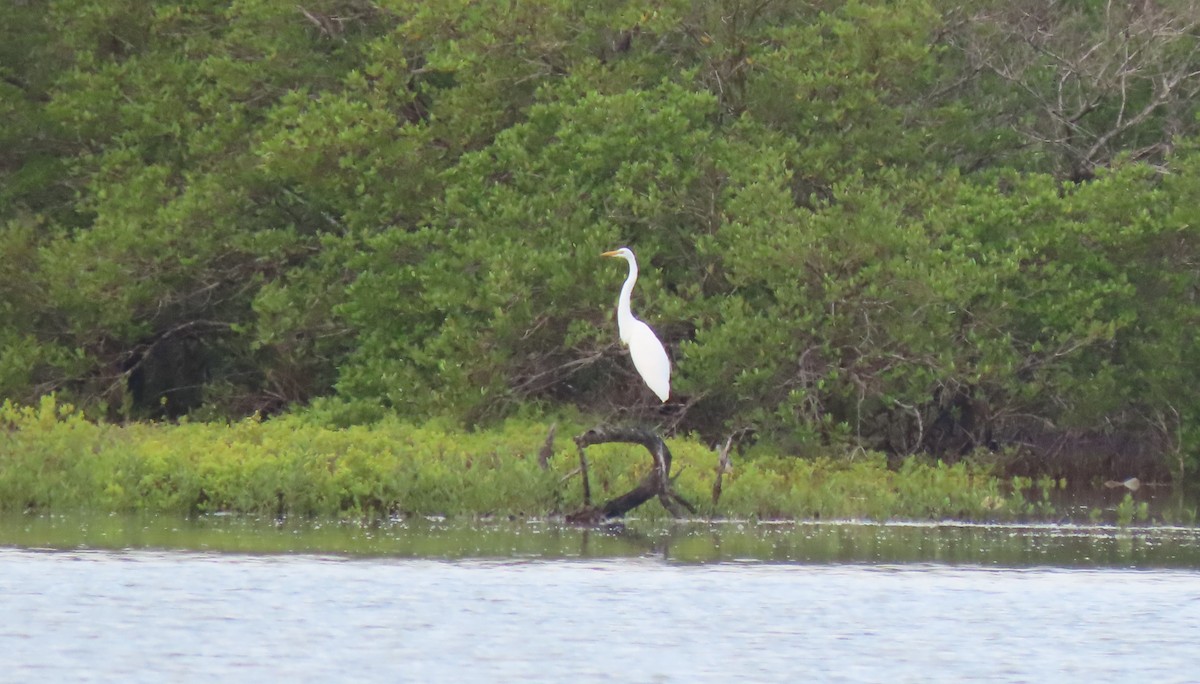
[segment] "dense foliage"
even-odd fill
[[[228,426],[212,423],[135,423],[125,426],[89,421],[69,406],[48,397],[32,408],[0,404],[0,446],[8,456],[0,460],[0,512],[205,514],[232,513],[273,517],[308,516],[362,520],[412,516],[555,516],[580,510],[583,503],[576,451],[563,439],[540,467],[546,425],[515,419],[486,432],[471,433],[435,422],[418,427],[389,418],[370,425],[337,430],[293,415],[266,422],[251,418]],[[1030,481],[1003,482],[979,467],[910,461],[896,472],[879,455],[846,460],[782,458],[768,455],[737,462],[725,476],[724,496],[713,502],[716,455],[696,440],[673,440],[675,489],[696,508],[696,515],[746,519],[824,518],[1007,520],[1045,513]],[[597,502],[630,491],[651,466],[644,448],[619,444],[590,447],[589,483]],[[638,517],[654,519],[668,514],[655,500],[636,510]]]
[[[660,0],[656,2],[529,0],[499,6],[457,0],[198,1],[57,0],[7,6],[0,39],[0,396],[30,402],[53,391],[99,418],[238,417],[316,403],[340,424],[368,423],[394,411],[409,420],[445,415],[471,424],[568,404],[602,415],[653,408],[616,341],[612,308],[624,271],[598,253],[629,244],[643,263],[634,309],[660,332],[677,366],[671,427],[716,438],[744,426],[798,454],[835,446],[954,457],[981,449],[1004,455],[1017,467],[1057,473],[1076,452],[1109,477],[1129,475],[1133,456],[1186,478],[1200,465],[1200,121],[1200,10],[1195,1],[819,0]]]

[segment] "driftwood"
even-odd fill
[[[684,511],[694,514],[696,508],[674,492],[670,475],[671,454],[661,437],[649,429],[601,426],[590,429],[574,438],[579,454],[584,500],[584,509],[566,517],[569,522],[584,524],[596,524],[609,519],[618,518],[653,498],[657,497],[662,505],[675,517],[684,517]],[[604,443],[630,443],[643,445],[649,452],[652,458],[652,469],[633,490],[615,498],[598,507],[592,506],[585,447]]]

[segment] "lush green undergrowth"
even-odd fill
[[[547,516],[575,511],[583,504],[576,450],[570,439],[559,437],[547,469],[540,468],[538,455],[547,435],[547,423],[516,419],[492,430],[473,432],[434,423],[415,426],[391,418],[370,426],[335,428],[296,414],[266,421],[250,419],[235,423],[137,423],[124,426],[90,421],[71,407],[47,397],[37,406],[0,406],[0,510],[150,512],[188,515],[221,511],[251,514],[351,517],[407,515],[489,516]],[[675,458],[676,488],[703,515],[735,518],[1008,519],[1036,512],[1018,487],[968,465],[912,462],[890,470],[882,456],[805,459],[758,452],[736,458],[717,505],[711,503],[717,456],[698,440],[669,440]],[[650,465],[644,450],[637,446],[603,445],[588,448],[592,494],[599,501],[630,490]],[[654,501],[638,511],[639,516],[667,515]]]

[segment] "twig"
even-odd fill
[[[722,448],[719,453],[718,463],[716,467],[716,474],[712,492],[712,501],[714,508],[717,506],[722,492],[722,487],[723,475],[727,472],[731,472],[730,451],[733,443],[734,435],[731,434]]]
[[[555,423],[550,427],[544,444],[539,451],[538,458],[538,464],[542,470],[548,470],[549,466],[549,458],[553,455],[554,443],[556,432],[557,424]]]
[[[580,464],[579,472],[581,473],[583,497],[584,506],[591,509],[591,494],[588,468],[588,464],[583,446],[577,444],[577,448],[579,456]]]

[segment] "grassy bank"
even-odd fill
[[[374,425],[337,429],[299,415],[232,423],[134,424],[123,426],[89,421],[69,406],[46,397],[38,406],[0,406],[0,510],[146,512],[190,515],[217,512],[340,518],[403,515],[489,516],[549,516],[577,510],[582,498],[571,426],[562,427],[547,469],[540,468],[537,455],[546,438],[547,423],[517,420],[487,431],[471,432],[436,423],[417,426],[390,419]],[[696,505],[700,515],[732,518],[791,519],[827,518],[1008,520],[1039,513],[1022,490],[1037,487],[1030,481],[1007,482],[969,465],[910,462],[897,470],[889,469],[881,456],[804,459],[756,451],[735,459],[718,505],[711,504],[716,455],[697,440],[668,440],[675,458],[676,490]],[[593,496],[600,501],[630,490],[650,465],[644,450],[636,446],[604,445],[588,448]],[[654,501],[637,511],[642,518],[666,515]]]

